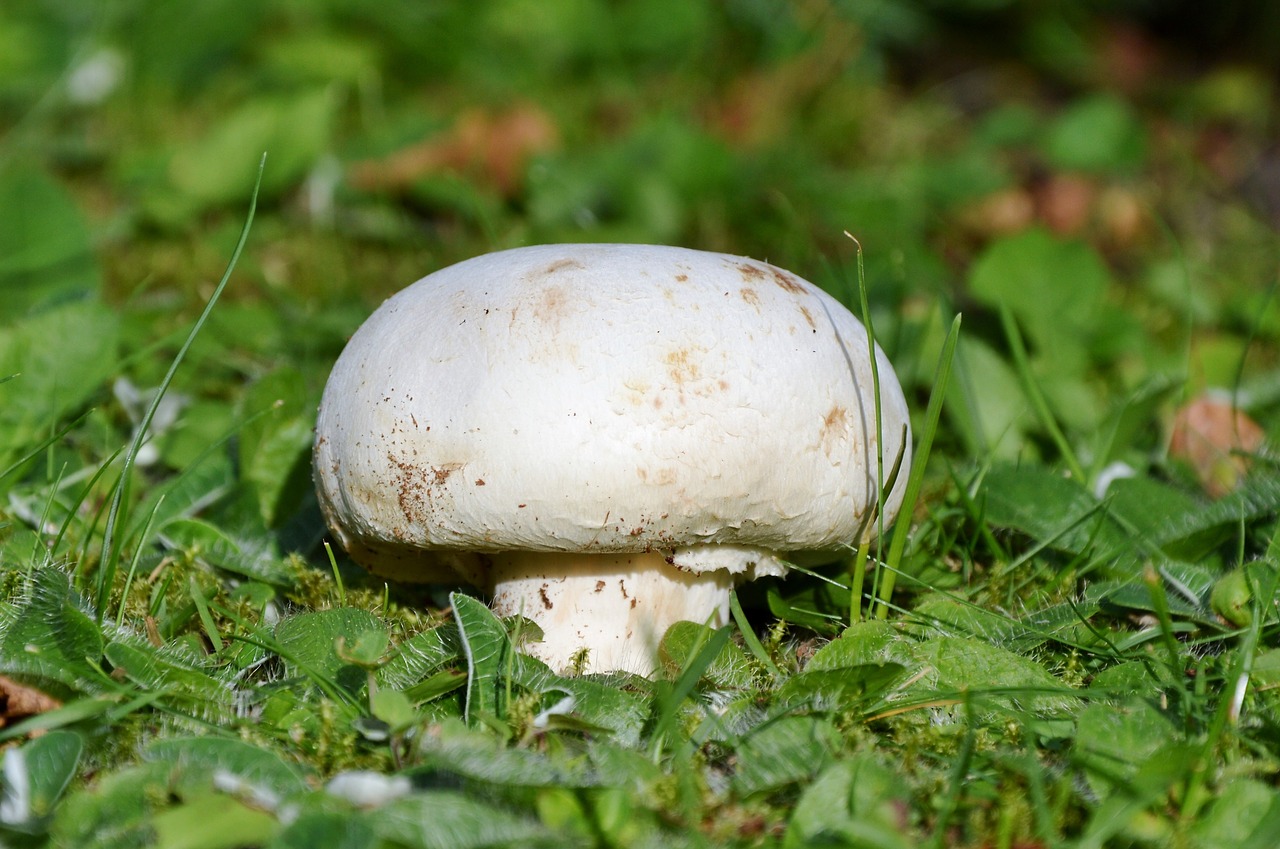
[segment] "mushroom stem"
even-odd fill
[[[575,657],[583,647],[589,650],[583,671],[623,670],[647,676],[657,668],[659,642],[669,625],[685,619],[718,627],[727,622],[733,577],[723,569],[698,574],[677,570],[660,553],[568,554],[557,552],[511,552],[489,555],[494,610],[499,616],[521,615],[536,622],[544,632],[543,642],[525,645],[524,650],[561,672],[573,668]]]

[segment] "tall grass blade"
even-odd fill
[[[889,547],[884,576],[876,594],[879,601],[876,610],[876,618],[886,618],[888,611],[888,602],[892,594],[910,530],[911,517],[923,486],[925,470],[937,431],[961,328],[962,316],[958,314],[954,318],[944,342],[926,410],[924,426],[913,459],[899,515]]]
[[[101,562],[95,597],[95,607],[98,623],[104,619],[121,553],[115,537],[117,527],[124,517],[128,484],[137,457],[149,433],[152,421],[181,363],[206,322],[227,285],[246,243],[254,217],[266,159],[265,152],[261,159],[247,214],[239,238],[223,275],[171,364],[139,425],[125,457],[118,484],[107,517],[102,550]]]
[[[1050,436],[1073,477],[1082,484],[1088,483],[1083,467],[1053,414],[1031,371],[1029,358],[1023,339],[1010,310],[1001,304],[1000,315],[1003,329],[1010,346],[1015,368],[1034,411],[1042,426]]]
[[[698,651],[691,654],[691,658],[674,684],[656,700],[660,708],[652,735],[654,761],[660,756],[666,736],[674,725],[681,706],[711,664],[718,656],[728,642],[734,626],[726,625],[711,633]]]
[[[766,669],[775,681],[782,679],[783,675],[766,650],[753,629],[752,629],[735,591],[730,593],[730,607],[733,618],[738,627],[746,646],[750,652]]]
[[[872,377],[874,422],[876,438],[876,482],[877,500],[872,518],[877,524],[876,543],[876,560],[880,559],[880,541],[883,537],[883,520],[885,497],[884,450],[882,410],[879,372],[874,331],[866,285],[864,260],[861,242],[846,230],[844,235],[855,243],[859,302],[867,342],[868,354]],[[864,583],[868,558],[869,545],[861,541],[855,559],[851,582],[859,591],[851,595],[849,617],[850,623],[860,619],[861,589]],[[865,529],[858,536],[865,539]]]

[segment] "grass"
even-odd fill
[[[1270,847],[1280,842],[1280,613],[1280,479],[1272,455],[1280,396],[1274,191],[1264,166],[1276,121],[1265,64],[1186,62],[1177,43],[1063,11],[985,17],[1002,42],[982,43],[964,9],[891,4],[876,18],[821,0],[763,14],[753,3],[543,3],[501,2],[479,17],[462,4],[294,5],[224,2],[183,15],[109,8],[90,20],[43,7],[0,11],[0,771],[0,846],[217,846]],[[904,515],[873,545],[736,592],[727,628],[680,622],[665,635],[658,677],[558,675],[518,650],[528,624],[501,620],[459,588],[387,587],[329,546],[310,482],[311,429],[321,386],[345,339],[384,296],[452,260],[528,242],[614,239],[673,243],[763,257],[817,282],[858,311],[889,356],[912,402],[915,457],[909,468],[880,457],[879,479],[907,478]],[[1227,389],[1248,420],[1220,410],[1207,454],[1171,449],[1174,415],[1209,388]],[[1111,64],[1126,49],[1157,58],[1161,72]]]

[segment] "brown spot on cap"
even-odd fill
[[[554,607],[547,593],[547,585],[543,584],[539,589],[539,595],[545,609],[550,610]]]
[[[799,308],[807,323],[815,334],[817,332],[816,323],[812,314],[804,305],[800,305]]]
[[[668,353],[665,358],[668,372],[673,382],[679,386],[697,380],[700,376],[699,364],[692,359],[690,350],[686,348],[680,348]]]
[[[436,485],[444,484],[454,472],[461,468],[461,464],[446,464],[441,466],[431,468],[431,473],[433,481]]]
[[[542,274],[545,276],[551,276],[561,271],[568,269],[584,269],[585,267],[581,261],[570,258],[565,258],[551,263],[543,269]]]
[[[820,442],[825,453],[829,455],[835,450],[844,433],[848,429],[849,419],[848,411],[843,407],[835,405],[828,411],[823,420],[820,431]]]
[[[793,294],[806,294],[807,290],[798,279],[787,272],[770,265],[769,269],[777,285],[789,292]]]
[[[538,319],[553,325],[558,325],[559,321],[566,316],[569,310],[569,298],[565,290],[558,286],[549,286],[541,294],[537,302],[533,307],[534,316]]]
[[[758,293],[753,289],[745,287],[740,290],[740,296],[745,302],[758,307],[760,302]]]

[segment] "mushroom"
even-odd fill
[[[319,410],[314,456],[319,499],[328,524],[353,559],[375,573],[401,580],[470,584],[489,594],[498,615],[520,614],[539,624],[545,639],[527,649],[556,669],[653,671],[660,637],[677,620],[726,623],[731,589],[739,582],[786,572],[789,552],[836,549],[869,538],[899,511],[906,474],[899,474],[875,519],[882,475],[911,463],[907,407],[892,368],[877,346],[881,425],[877,434],[870,347],[861,322],[818,287],[780,268],[747,258],[673,247],[637,245],[546,245],[486,254],[435,272],[388,299],[354,334],[332,371]]]

